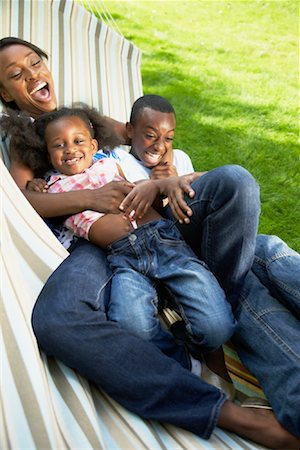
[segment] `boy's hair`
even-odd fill
[[[11,110],[0,119],[0,125],[5,131],[11,135],[11,142],[10,146],[12,156],[17,159],[20,163],[28,167],[33,171],[35,176],[39,177],[52,167],[49,161],[47,146],[45,140],[45,132],[48,124],[66,117],[79,117],[90,131],[91,137],[96,139],[102,148],[112,148],[119,144],[119,140],[110,121],[95,110],[85,106],[81,107],[76,106],[72,108],[64,107],[52,112],[46,113],[34,120],[25,112],[18,112]]]
[[[176,117],[175,111],[173,107],[167,99],[161,96],[152,94],[148,94],[143,96],[139,98],[134,102],[131,110],[130,121],[131,124],[134,125],[138,119],[143,109],[148,108],[157,111],[165,113],[173,113]]]
[[[5,37],[0,40],[0,51],[7,47],[15,45],[23,45],[29,48],[35,52],[36,53],[43,59],[43,58],[47,60],[48,59],[48,55],[42,50],[38,47],[31,43],[22,39],[15,37]],[[14,101],[8,102],[4,100],[0,93],[0,100],[6,108],[14,109],[15,110],[20,110]],[[1,82],[0,85],[1,87]]]

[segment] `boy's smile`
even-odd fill
[[[127,124],[127,131],[132,143],[131,152],[135,157],[141,161],[143,165],[150,168],[166,161],[172,152],[172,145],[174,137],[176,122],[175,115],[172,113],[166,113],[154,110],[147,107],[142,110],[137,119],[134,125],[130,123]]]

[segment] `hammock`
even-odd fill
[[[1,192],[1,321],[2,326],[1,347],[1,437],[0,445],[2,449],[130,449],[251,449],[262,448],[217,428],[208,442],[186,431],[169,425],[143,420],[124,409],[99,389],[60,362],[39,351],[31,328],[30,317],[35,300],[47,278],[68,254],[24,197],[17,187],[0,158],[1,172],[0,184]],[[141,52],[131,43],[84,8],[71,0],[38,1],[34,0],[1,0],[1,23],[0,37],[17,36],[34,43],[47,52],[50,58],[49,65],[54,78],[59,104],[68,106],[74,101],[83,101],[117,120],[126,121],[133,101],[142,94],[140,70]],[[236,358],[233,351],[228,357],[233,367]],[[254,392],[249,384],[247,394]]]

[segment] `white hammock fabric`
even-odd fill
[[[48,357],[39,351],[31,327],[31,313],[36,297],[50,274],[68,254],[24,197],[13,181],[1,159],[1,172],[0,184],[1,212],[1,370],[1,449],[53,450],[58,449],[128,449],[132,450],[151,449],[254,449],[259,448],[229,433],[217,430],[209,441],[205,441],[190,433],[172,426],[145,421],[127,411],[94,386],[57,360]],[[54,77],[60,104],[68,105],[75,101],[82,101],[119,120],[126,121],[132,102],[142,94],[140,71],[141,53],[137,48],[73,1],[1,0],[1,23],[0,37],[17,36],[34,43],[46,51],[50,57],[49,65]]]

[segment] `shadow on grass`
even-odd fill
[[[300,157],[296,139],[298,129],[290,121],[277,119],[284,117],[284,113],[275,104],[251,104],[232,97],[232,92],[226,83],[218,79],[212,81],[186,73],[184,63],[180,64],[174,53],[170,59],[170,52],[161,51],[159,57],[161,61],[159,69],[143,64],[143,84],[145,93],[156,93],[168,98],[175,108],[177,115],[177,123],[175,147],[184,149],[192,159],[196,170],[208,170],[224,164],[239,164],[246,168],[254,175],[261,187],[262,210],[260,232],[279,235],[298,251],[300,250],[300,242],[293,226],[288,228],[287,223],[300,223],[300,205],[299,200],[300,178]]]

